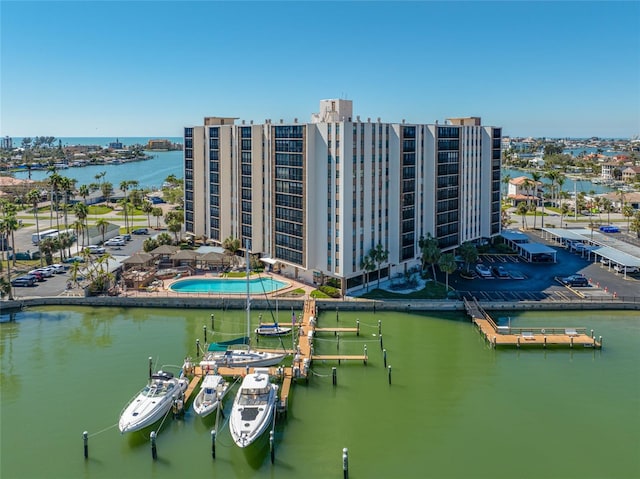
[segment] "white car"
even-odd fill
[[[115,237],[105,241],[104,245],[107,246],[125,246],[125,241],[123,238],[119,237]]]
[[[65,273],[66,269],[63,264],[53,264],[49,267],[53,269],[56,274],[60,274]]]
[[[93,245],[89,245],[84,248],[89,250],[91,254],[104,254],[106,251],[104,247]]]
[[[493,276],[489,267],[483,264],[477,264],[476,267],[476,271],[479,275],[480,276],[484,278],[490,278]]]
[[[43,276],[47,278],[52,277],[55,272],[55,271],[53,268],[49,267],[40,267],[42,268],[38,268],[34,271],[36,271],[40,272]]]
[[[613,268],[617,273],[621,273],[628,274],[636,273],[639,271],[638,267],[630,266],[626,266],[618,264],[614,264]]]

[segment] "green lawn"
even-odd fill
[[[417,291],[406,294],[396,293],[376,288],[362,295],[361,297],[369,299],[445,299],[447,296],[446,289],[444,284],[431,281],[430,280],[422,290]]]
[[[109,213],[113,211],[113,208],[103,205],[90,205],[92,206],[88,206],[88,214],[91,215],[99,215]]]

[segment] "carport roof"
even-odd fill
[[[640,258],[633,256],[613,248],[605,246],[597,247],[592,250],[594,253],[621,265],[628,266],[640,267]]]
[[[523,250],[531,254],[554,254],[558,252],[550,247],[543,244],[537,243],[522,243],[517,245]]]
[[[591,234],[591,230],[583,228],[577,229],[553,228],[543,228],[543,231],[564,239],[575,240],[583,241],[589,239]]]
[[[501,236],[506,239],[515,242],[524,240],[526,240],[522,242],[528,242],[529,240],[528,236],[525,234],[519,231],[515,230],[504,230],[501,232]]]

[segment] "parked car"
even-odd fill
[[[124,238],[119,237],[115,237],[105,241],[104,246],[125,246],[125,242]]]
[[[53,264],[49,267],[54,269],[54,273],[58,274],[62,274],[66,272],[66,269],[64,265],[60,264]]]
[[[49,267],[40,267],[42,268],[37,268],[36,271],[41,272],[45,278],[48,278],[53,276],[55,272],[53,268]]]
[[[126,241],[130,241],[132,238],[130,234],[126,233],[123,234],[119,236],[124,239]]]
[[[149,232],[148,228],[139,228],[132,231],[132,234],[137,235],[145,235],[149,234]]]
[[[533,254],[532,257],[532,262],[552,262],[554,257],[550,254],[546,253],[540,253],[538,254]]]
[[[106,250],[104,247],[95,245],[89,245],[84,249],[88,249],[89,250],[91,254],[103,254],[107,251]]]
[[[37,281],[39,281],[40,282],[45,280],[43,273],[37,270],[30,270],[28,274],[36,277]]]
[[[504,266],[498,265],[500,266],[494,266],[492,269],[493,274],[497,277],[500,278],[509,278],[510,276],[508,272]]]
[[[491,269],[490,271],[489,267],[483,264],[477,264],[476,266],[476,270],[480,277],[487,278],[491,278],[492,276]]]
[[[575,274],[561,279],[562,283],[568,286],[577,287],[584,287],[589,285],[588,279],[580,274]]]
[[[67,263],[84,263],[85,261],[83,257],[78,256],[74,256],[66,259],[62,262]]]
[[[30,252],[16,252],[15,255],[15,259],[18,260],[28,260],[35,259],[37,258],[32,258],[32,256]],[[14,259],[14,254],[9,252],[8,257],[9,261]]]
[[[31,275],[23,275],[25,276],[18,277],[11,281],[11,285],[13,286],[22,287],[34,286],[37,280],[35,276]]]
[[[639,271],[638,267],[630,266],[626,266],[618,264],[614,264],[613,269],[618,273],[622,273],[631,274],[636,273]]]

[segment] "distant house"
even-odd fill
[[[165,139],[151,139],[148,141],[147,150],[166,151],[172,149],[172,141]]]
[[[526,176],[522,176],[509,180],[508,191],[508,198],[514,206],[523,201],[531,202],[537,205],[540,205],[539,187],[541,186],[541,182],[535,182],[530,178]]]
[[[628,183],[632,183],[640,180],[640,166],[630,166],[622,169],[622,180]]]

